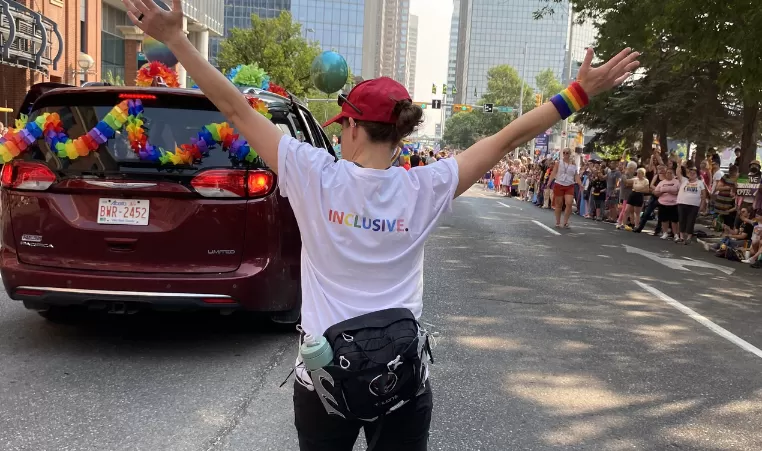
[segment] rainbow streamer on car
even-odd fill
[[[66,133],[58,113],[43,113],[30,122],[24,114],[16,122],[16,128],[9,129],[0,139],[0,160],[5,164],[25,152],[38,139],[44,137],[45,141],[58,157],[73,160],[97,150],[110,139],[115,136],[117,131],[124,129],[131,147],[141,161],[149,161],[167,165],[188,165],[201,160],[209,155],[209,151],[220,145],[231,157],[238,161],[254,162],[259,155],[225,122],[206,124],[188,144],[183,144],[170,151],[151,144],[145,128],[144,108],[140,99],[123,101],[111,109],[109,113],[87,133],[75,139],[71,139]],[[265,103],[258,99],[250,98],[249,102],[253,109],[268,118],[272,117]]]

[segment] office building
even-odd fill
[[[538,8],[537,0],[513,0],[509,2],[498,2],[491,0],[460,0],[453,15],[453,23],[457,22],[457,43],[455,59],[455,74],[458,93],[455,99],[457,103],[475,104],[486,91],[488,70],[496,65],[507,64],[515,68],[526,83],[535,88],[535,78],[542,70],[551,69],[562,82],[569,80],[569,64],[581,59],[585,47],[593,44],[594,30],[590,25],[572,26],[571,10],[568,1],[557,6],[553,15],[536,21],[532,15]],[[448,67],[448,83],[453,74]],[[579,30],[576,37],[572,35]]]
[[[366,0],[291,0],[291,12],[295,20],[302,25],[302,32],[309,41],[315,41],[319,42],[323,50],[332,50],[338,52],[346,59],[351,71],[355,75],[361,75],[363,60],[363,48],[365,13]]]
[[[142,53],[142,42],[145,36],[142,30],[132,24],[126,14],[126,9],[120,0],[102,0],[101,55],[101,73],[106,77],[112,78],[129,86],[134,84],[135,75],[140,66],[146,61]],[[210,38],[223,35],[223,0],[183,0],[183,25],[190,41],[204,55],[208,55]],[[175,67],[181,87],[187,87],[188,81],[185,69],[179,65]]]
[[[255,15],[264,19],[276,17],[283,11],[290,12],[295,20],[300,23],[303,36],[310,42],[318,42],[323,50],[333,50],[343,55],[346,59],[351,71],[355,75],[363,75],[363,61],[364,29],[367,15],[366,6],[377,2],[373,0],[225,0],[224,23],[225,37],[234,28],[249,28],[251,24],[251,16]],[[210,58],[214,63],[219,50],[219,46],[222,39],[213,39],[210,48]]]
[[[450,29],[450,33],[448,57],[448,68],[447,77],[448,95],[447,99],[452,100],[456,97],[453,94],[453,88],[457,89],[457,77],[456,72],[457,68],[459,19],[460,19],[460,6],[461,0],[453,0],[453,9]],[[448,119],[452,116],[452,108],[445,108],[445,118]]]
[[[414,15],[410,15],[407,39],[407,54],[406,58],[407,64],[407,77],[406,86],[412,99],[415,99],[415,84],[417,60],[418,32],[418,16]]]
[[[224,28],[223,36],[229,36],[232,29],[237,28],[246,29],[251,27],[251,20],[252,14],[264,19],[277,17],[283,11],[291,11],[291,0],[224,0],[224,5],[223,22]],[[209,49],[209,58],[212,63],[216,65],[216,59],[223,37],[215,37],[210,40]]]
[[[284,11],[290,12],[295,20],[300,23],[303,36],[310,42],[318,42],[323,50],[335,50],[346,58],[353,75],[367,79],[384,75],[395,79],[411,88],[409,81],[410,70],[407,65],[408,57],[409,0],[225,0],[224,17],[224,35],[228,36],[233,28],[250,28],[251,16],[256,15],[262,18],[274,18]],[[210,59],[215,65],[222,38],[212,38],[210,42]]]

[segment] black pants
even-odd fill
[[[694,228],[697,217],[699,210],[699,206],[688,205],[684,204],[678,204],[679,225],[679,229],[680,233],[685,233],[691,235],[694,233]]]
[[[371,423],[345,420],[338,416],[327,414],[316,392],[309,390],[295,381],[294,392],[295,425],[298,433],[300,451],[352,451],[360,430],[364,428],[366,440],[370,442],[377,430],[378,421]],[[426,451],[428,446],[429,432],[433,403],[432,389],[427,380],[424,392],[384,418],[379,438],[374,451]]]
[[[653,214],[657,207],[659,206],[658,199],[656,196],[651,196],[650,200],[646,207],[645,211],[640,218],[640,222],[636,230],[640,232],[643,230],[649,219]],[[657,225],[654,233],[659,233],[661,229],[661,223],[657,221]]]

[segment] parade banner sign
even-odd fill
[[[737,195],[740,197],[754,197],[758,190],[762,181],[762,175],[750,175],[748,176],[739,178],[737,184]]]
[[[544,134],[539,134],[536,138],[535,148],[540,149],[547,149],[549,142],[548,135]]]

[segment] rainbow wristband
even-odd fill
[[[570,86],[560,93],[552,97],[551,101],[559,113],[562,119],[566,119],[567,118],[584,107],[589,103],[589,98],[579,83],[575,81]]]

